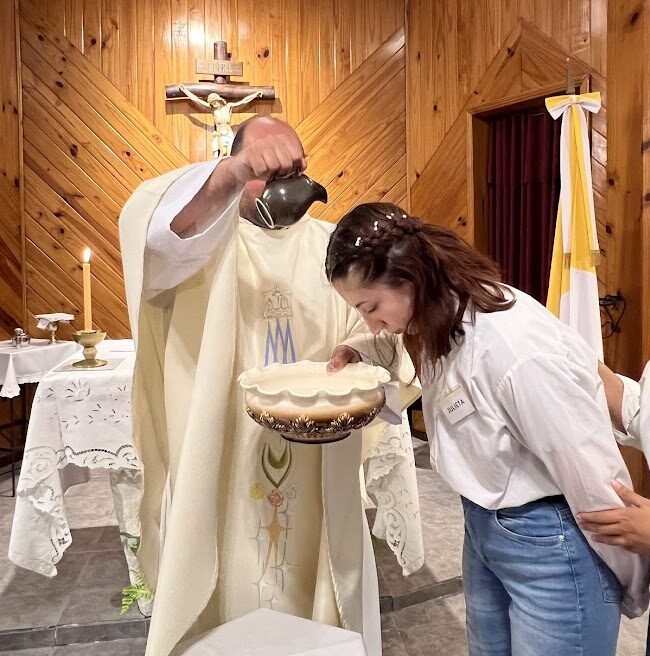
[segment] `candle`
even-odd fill
[[[92,331],[92,318],[91,295],[90,257],[91,253],[90,248],[85,248],[83,256],[83,298],[84,320],[84,331]]]

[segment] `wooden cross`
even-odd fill
[[[234,83],[230,81],[230,76],[239,77],[243,76],[243,63],[232,60],[231,55],[227,50],[227,42],[218,40],[214,45],[214,60],[196,59],[196,72],[200,74],[209,74],[213,75],[213,80],[202,80],[198,82],[183,83],[184,87],[200,98],[206,98],[211,93],[216,93],[224,99],[233,100],[240,100],[253,93],[260,92],[260,99],[269,100],[275,99],[275,89],[271,86],[252,86],[244,82]],[[187,97],[178,85],[167,85],[165,90],[167,100],[187,99]]]

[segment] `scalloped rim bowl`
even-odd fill
[[[244,397],[247,413],[258,423],[266,428],[280,432],[285,438],[300,442],[323,443],[335,441],[347,436],[351,430],[363,427],[372,421],[384,405],[385,399],[383,384],[389,382],[391,376],[385,369],[361,363],[349,364],[337,373],[327,373],[325,362],[301,361],[289,364],[274,364],[263,368],[259,367],[247,371],[240,375],[239,382],[244,391]]]

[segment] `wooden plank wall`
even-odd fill
[[[604,107],[592,120],[592,169],[599,237],[602,255],[599,277],[601,294],[621,292],[634,297],[634,289],[627,284],[623,290],[620,275],[623,214],[608,214],[608,198],[612,192],[607,169],[608,104],[607,83],[607,43],[618,33],[607,30],[607,1],[603,0],[470,0],[464,2],[442,0],[433,13],[427,0],[413,0],[407,5],[407,176],[411,209],[430,221],[449,225],[471,240],[475,229],[468,214],[467,112],[479,109],[481,105],[556,84],[564,86],[566,76],[565,59],[569,55],[573,76],[590,75],[591,89],[601,91]],[[630,372],[620,334],[605,341],[607,361]]]
[[[23,287],[20,194],[21,173],[20,164],[20,100],[16,40],[16,22],[14,12],[14,2],[10,0],[1,0],[0,5],[0,28],[2,34],[0,40],[0,59],[3,73],[0,77],[0,99],[2,111],[0,115],[0,203],[2,207],[0,214],[0,337],[5,337],[13,332],[14,328],[23,325]]]
[[[114,338],[129,335],[116,224],[121,205],[141,180],[191,161],[205,159],[211,140],[211,116],[197,111],[190,103],[164,101],[164,84],[197,80],[195,58],[212,57],[213,40],[226,39],[234,58],[244,62],[244,79],[252,84],[275,84],[278,101],[257,103],[236,116],[235,123],[255,113],[271,113],[290,121],[303,137],[309,157],[309,174],[328,186],[331,202],[318,213],[333,221],[359,199],[406,202],[404,1],[400,0],[349,2],[345,0],[222,0],[19,0],[25,170],[24,259],[15,258],[26,274],[27,315],[60,309],[80,316],[81,290],[80,254],[86,245],[92,249],[94,320]],[[6,218],[10,228],[20,234],[20,213]],[[64,335],[79,326],[63,328]]]
[[[606,77],[607,0],[436,0],[434,11],[429,0],[409,0],[407,14],[408,68],[408,118],[412,126],[408,136],[409,161],[408,165],[409,187],[433,155],[485,73],[488,67],[520,20],[524,19],[555,41],[557,45]]]
[[[213,58],[213,41],[225,40],[235,59],[244,63],[244,79],[252,84],[275,85],[279,101],[275,103],[257,103],[239,114],[235,122],[250,116],[251,107],[257,113],[272,113],[297,125],[312,112],[404,23],[404,0],[231,0],[43,0],[39,4],[45,8],[54,27],[83,53],[116,87],[119,91],[169,138],[190,161],[205,159],[210,150],[211,132],[204,128],[211,119],[185,102],[165,103],[163,89],[165,84],[199,80],[194,68],[196,58]]]

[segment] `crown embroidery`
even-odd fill
[[[264,302],[263,318],[268,319],[287,317],[292,317],[291,299],[292,293],[288,291],[281,290],[277,283],[271,290],[263,292]]]

